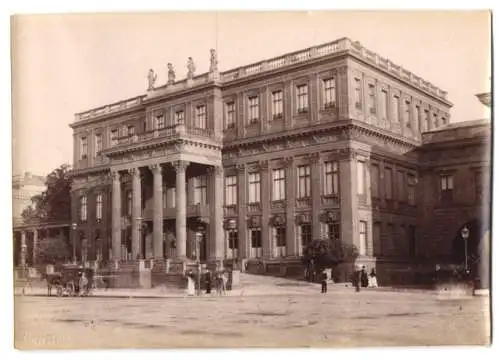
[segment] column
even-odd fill
[[[32,262],[33,266],[35,266],[37,261],[36,262],[37,258],[38,236],[38,230],[36,229],[34,229],[33,234],[33,247]]]
[[[27,246],[26,241],[26,233],[23,229],[23,231],[21,231],[21,239],[20,266],[24,269],[26,265]]]
[[[237,193],[238,195],[237,200],[238,208],[237,212],[238,216],[238,253],[240,260],[249,256],[248,250],[247,237],[247,193],[246,188],[247,190],[246,171],[245,164],[239,164],[237,168],[237,184],[238,188]],[[268,201],[270,199],[265,199]]]
[[[309,99],[310,115],[310,120],[312,124],[317,124],[319,121],[319,103],[320,105],[319,93],[318,74],[317,73],[310,75],[309,79],[310,85],[310,95]]]
[[[220,166],[214,166],[212,171],[210,173],[210,191],[212,194],[211,199],[214,199],[210,204],[210,233],[209,260],[223,260],[225,251],[225,244],[223,224],[223,210],[224,188],[223,168]]]
[[[357,191],[356,187],[357,183],[356,174],[356,154],[350,150],[346,157],[340,160],[339,164],[340,170],[340,201],[341,223],[341,235],[342,241],[348,244],[350,243],[358,246],[359,236],[357,236],[358,221],[357,200]]]
[[[295,232],[296,223],[295,220],[295,204],[296,200],[295,187],[296,181],[295,170],[294,157],[290,157],[285,159],[286,169],[286,254],[291,257],[299,255],[298,243]]]
[[[131,221],[132,235],[132,260],[138,259],[140,255],[140,247],[141,243],[140,241],[142,220],[141,217],[141,183],[140,172],[139,168],[134,168],[129,170],[129,172],[132,177],[132,217]]]
[[[121,191],[120,174],[116,171],[111,172],[112,180],[112,256],[114,260],[120,260],[122,256],[121,255],[122,250],[121,245],[122,245],[121,236]],[[73,233],[73,238],[75,235]]]
[[[311,185],[312,207],[312,238],[313,240],[321,238],[321,224],[320,220],[321,204],[321,188],[322,168],[319,153],[314,153],[316,154],[311,154],[310,161],[311,165]]]
[[[153,174],[153,251],[154,257],[158,259],[163,257],[163,187],[162,168],[161,164],[156,164],[149,166]]]
[[[186,258],[186,218],[187,212],[186,205],[186,169],[189,163],[185,161],[177,161],[173,164],[176,170],[176,253],[177,258],[184,259]]]
[[[259,165],[261,170],[261,212],[262,210],[261,229],[262,245],[263,257],[266,258],[271,256],[270,247],[271,249],[270,242],[269,220],[270,216],[270,204],[272,200],[272,196],[270,180],[269,168],[269,164],[267,160],[261,161]]]

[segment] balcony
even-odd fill
[[[210,210],[208,204],[188,204],[186,209],[187,217],[200,217],[208,219],[210,216]],[[169,207],[163,209],[163,219],[175,219],[177,215],[177,209]],[[143,209],[143,218],[146,220],[151,221],[153,220],[154,210],[152,206]]]
[[[302,198],[296,199],[296,207],[299,208],[307,208],[311,207],[312,203],[312,199],[308,197],[309,198]]]
[[[232,217],[237,216],[237,210],[236,205],[229,205],[224,207],[224,216],[227,217]]]
[[[261,208],[260,203],[251,203],[247,204],[247,209],[248,213],[259,213],[261,212]]]
[[[339,196],[336,194],[332,194],[334,195],[323,195],[322,198],[322,202],[323,206],[328,207],[338,208],[340,205]]]

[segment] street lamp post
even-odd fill
[[[230,232],[230,238],[232,241],[232,263],[233,271],[235,268],[235,249],[234,236],[237,225],[237,223],[235,219],[231,219],[228,221],[228,225]]]
[[[196,254],[197,274],[197,287],[198,295],[202,294],[201,293],[201,268],[200,251],[200,247],[203,235],[202,232],[205,228],[201,225],[199,225],[196,234],[196,239],[195,243],[196,247]]]
[[[73,252],[72,256],[73,264],[76,264],[77,259],[76,258],[76,233],[77,225],[76,223],[72,223],[71,228],[72,244]]]
[[[143,237],[143,228],[142,217],[138,217],[134,220],[136,220],[136,222],[139,234],[139,253],[136,255],[140,258],[138,259],[144,259],[144,250],[142,246],[143,240],[142,235]],[[141,255],[142,252],[142,256]]]
[[[468,240],[467,242],[470,233],[468,228],[467,227],[463,227],[461,231],[461,235],[464,241],[465,255],[465,270],[467,274],[468,272]]]

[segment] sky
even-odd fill
[[[490,19],[487,11],[424,12],[354,12],[325,11],[321,12],[218,12],[191,12],[108,14],[25,15],[12,18],[12,86],[13,174],[30,172],[44,176],[61,164],[72,162],[73,140],[69,124],[73,122],[75,113],[145,93],[148,69],[153,68],[158,75],[157,85],[165,84],[167,74],[166,63],[172,62],[178,79],[184,78],[187,72],[186,63],[189,56],[193,57],[198,75],[209,69],[209,48],[217,48],[219,67],[222,71],[343,37],[348,37],[448,92],[448,98],[454,105],[451,111],[451,121],[456,122],[488,117],[488,113],[474,95],[489,91],[489,79],[491,75],[490,34]]]

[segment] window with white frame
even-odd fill
[[[324,195],[329,196],[338,195],[339,191],[339,179],[338,162],[334,161],[328,161],[324,163]]]
[[[228,230],[227,229],[226,234],[228,241],[228,246],[229,250],[237,250],[238,248],[238,233],[237,229],[233,229],[235,230]],[[228,254],[231,255],[232,257],[232,254]]]
[[[385,198],[388,200],[392,200],[393,187],[392,176],[392,169],[390,168],[385,168],[384,173],[385,194]]]
[[[376,108],[375,91],[375,87],[373,84],[369,84],[368,87],[368,105],[369,111],[371,114],[375,114],[376,112]]]
[[[127,190],[126,195],[126,216],[131,216],[132,214],[132,192],[131,190]]]
[[[110,145],[112,146],[116,146],[118,143],[118,129],[112,129],[110,133]]]
[[[380,114],[383,119],[387,119],[388,117],[388,94],[386,90],[382,90],[381,92],[380,107]]]
[[[80,220],[83,221],[87,221],[87,197],[88,196],[84,195],[80,197]]]
[[[167,194],[166,196],[167,208],[175,208],[176,206],[176,188],[174,187],[169,187],[171,188],[167,188],[165,192]]]
[[[286,230],[285,226],[273,226],[271,229],[272,243],[275,244],[277,253],[274,255],[279,256],[285,256],[286,254]]]
[[[248,173],[248,181],[249,189],[248,196],[249,194],[248,201],[250,203],[260,203],[261,199],[261,193],[260,184],[261,186],[260,177],[260,173],[258,172]]]
[[[331,77],[333,78],[324,79],[323,82],[323,107],[326,108],[334,108],[336,103],[336,89],[335,78]]]
[[[311,191],[310,187],[311,183],[310,165],[302,165],[297,167],[297,199],[309,198],[311,195]]]
[[[96,134],[95,137],[94,158],[95,157],[102,151],[102,134]]]
[[[195,122],[195,127],[201,129],[206,129],[207,127],[207,119],[206,106],[204,105],[200,105],[196,107]]]
[[[249,124],[257,123],[259,120],[259,100],[258,96],[252,96],[248,97],[248,120]]]
[[[225,176],[225,205],[228,206],[236,205],[237,203],[237,176],[235,175]]]
[[[102,193],[98,192],[96,196],[96,219],[98,220],[102,220],[103,199],[103,197]]]
[[[440,176],[441,196],[441,200],[446,201],[452,201],[454,183],[453,185],[453,175],[451,174],[444,174]]]
[[[195,205],[200,204],[207,204],[207,177],[204,175],[196,177],[192,180],[194,181],[194,185],[193,202]]]
[[[88,155],[88,145],[87,138],[86,136],[82,136],[80,139],[80,159],[86,159]]]
[[[174,119],[176,125],[180,124],[184,124],[184,110],[179,110],[175,112]]]
[[[372,164],[371,167],[371,174],[370,178],[371,182],[371,192],[372,198],[379,198],[379,186],[380,172],[379,165],[377,164]]]
[[[392,103],[393,119],[394,122],[400,122],[400,100],[399,96],[395,95],[394,95],[392,99]]]
[[[360,246],[359,253],[361,255],[367,255],[368,242],[367,231],[367,222],[365,221],[360,221],[359,224],[359,237],[360,243],[359,241]]]
[[[161,129],[165,127],[165,118],[163,114],[160,114],[155,117],[155,128],[156,130]]]
[[[361,83],[360,79],[356,78],[354,80],[354,91],[355,107],[358,109],[362,109],[362,98],[361,87]]]
[[[274,169],[272,175],[273,173],[273,192],[272,196],[273,196],[272,200],[274,201],[285,200],[286,198],[286,190],[285,188],[286,184],[285,169]]]
[[[304,113],[308,111],[308,88],[307,84],[303,84],[296,87],[296,95],[297,113]]]
[[[327,226],[327,238],[330,240],[340,240],[340,222],[337,221],[337,222],[328,223]]]
[[[249,233],[251,249],[251,257],[256,258],[261,257],[262,255],[262,242],[261,229],[259,228],[251,228],[253,229],[249,229]]]
[[[312,241],[312,228],[311,224],[310,224],[306,223],[308,224],[303,224],[299,225],[299,230],[302,247],[308,244]]]
[[[226,113],[225,111],[226,117],[226,124],[225,128],[227,129],[231,129],[235,127],[236,121],[235,103],[234,101],[230,101],[225,104],[226,106]]]
[[[272,115],[273,119],[278,119],[283,117],[283,92],[282,90],[278,90],[271,93],[272,100]]]
[[[357,191],[358,195],[364,195],[366,191],[365,189],[366,185],[366,179],[365,162],[363,161],[357,161]]]

